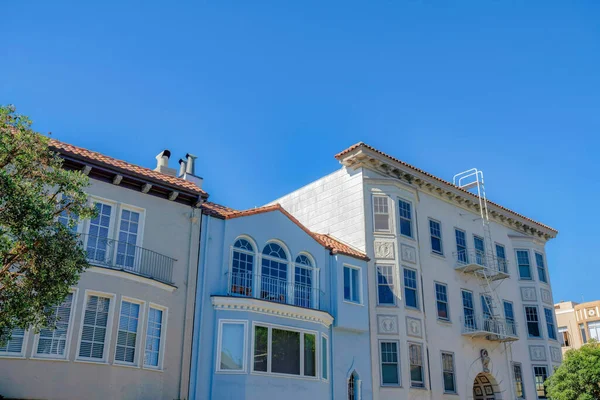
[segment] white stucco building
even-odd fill
[[[478,197],[448,182],[394,158],[361,142],[335,156],[343,166],[339,170],[275,201],[313,231],[332,235],[365,252],[369,258],[368,284],[373,390],[373,399],[488,399],[546,398],[542,383],[562,359],[554,319],[552,294],[544,248],[547,241],[558,235],[556,230],[489,201],[489,234],[484,233]]]

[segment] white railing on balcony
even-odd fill
[[[95,266],[119,270],[153,279],[164,283],[171,284],[175,259],[148,249],[140,247],[128,242],[119,241],[104,237],[82,234],[80,240],[82,246],[86,252],[88,263]]]
[[[478,336],[492,336],[492,339],[497,340],[514,340],[518,339],[517,328],[515,321],[483,315],[468,315],[468,316],[461,318],[463,335]]]
[[[453,253],[456,263],[456,269],[466,272],[477,272],[485,270],[488,276],[497,276],[508,277],[508,264],[507,259],[488,254],[483,251],[479,250],[468,249]]]
[[[293,283],[286,280],[269,276],[247,272],[243,273],[236,273],[230,274],[228,295],[250,297],[308,308],[319,309],[320,290],[310,285],[298,283]]]

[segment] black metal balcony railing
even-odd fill
[[[487,254],[484,251],[468,249],[469,250],[462,250],[454,253],[455,258],[457,263],[456,268],[461,270],[465,270],[465,272],[477,272],[485,269],[489,274],[496,275],[500,274],[508,276],[508,261],[504,258],[499,257]]]
[[[516,322],[512,320],[493,317],[485,315],[468,315],[462,319],[462,333],[465,335],[470,335],[474,336],[481,335],[491,335],[497,340],[514,340],[518,339],[517,328]]]
[[[300,283],[292,283],[287,280],[264,275],[254,274],[249,271],[244,273],[233,273],[230,278],[228,294],[230,295],[256,298],[266,300],[308,308],[319,309],[320,291],[311,285]]]
[[[86,234],[81,234],[81,243],[87,254],[87,260],[92,265],[111,269],[125,271],[134,274],[150,278],[168,284],[172,284],[173,267],[175,259],[148,249],[146,249],[124,241],[119,241],[108,238]]]

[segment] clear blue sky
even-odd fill
[[[599,246],[598,217],[599,180],[598,135],[600,128],[600,1],[567,1],[465,1],[240,1],[184,2],[38,1],[14,1],[4,4],[1,25],[0,104],[11,103],[35,120],[34,128],[60,139],[153,168],[155,155],[164,148],[172,149],[175,160],[189,151],[199,156],[198,173],[203,176],[212,200],[238,208],[260,205],[339,168],[333,154],[360,140],[446,179],[474,165],[484,170],[490,199],[559,229],[561,235],[547,246],[555,299],[600,299],[600,261],[594,250]]]

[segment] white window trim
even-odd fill
[[[543,284],[548,285],[549,285],[549,279],[550,281],[548,270],[545,254],[539,251],[535,250],[533,250],[536,269],[536,271],[538,275],[538,281]],[[544,265],[543,267],[544,273],[545,281],[542,281],[539,277],[539,268],[536,255],[540,255],[542,257],[542,261]]]
[[[323,378],[323,369],[321,369],[320,379],[325,382],[329,382],[330,378],[330,368],[329,366],[330,362],[329,343],[329,339],[328,335],[321,333],[320,354],[319,362],[320,361],[321,362],[321,366],[322,366],[323,354],[327,354],[327,359],[324,367],[327,374],[327,378]],[[325,348],[323,348],[322,343],[323,343],[322,338],[326,339],[326,344]]]
[[[388,387],[395,388],[402,387],[402,378],[401,365],[400,348],[400,344],[398,340],[393,340],[379,339],[378,342],[379,363],[380,383],[380,387]],[[398,384],[391,384],[383,382],[383,365],[381,349],[381,343],[396,343],[397,363]]]
[[[218,329],[217,344],[217,353],[215,369],[216,373],[231,374],[247,374],[247,356],[248,326],[248,320],[232,319],[219,319]],[[243,347],[242,370],[237,370],[221,369],[221,357],[222,335],[224,325],[243,325]]]
[[[344,263],[342,269],[342,289],[343,301],[348,304],[357,305],[363,305],[363,285],[362,268],[354,265]],[[345,299],[344,288],[344,274],[343,272],[345,268],[355,269],[359,271],[358,276],[359,281],[359,285],[358,301],[354,301],[350,299]],[[350,274],[351,280],[352,278],[352,274]]]
[[[84,221],[83,221],[78,218],[77,224],[75,232],[77,234],[81,234],[83,230],[84,225]],[[56,199],[57,203],[58,203],[62,201],[63,194],[62,193],[58,193]],[[88,198],[87,202],[89,205],[89,195]],[[59,216],[58,217],[57,215],[56,220],[58,220]]]
[[[108,364],[110,346],[113,327],[115,306],[116,298],[116,294],[85,289],[84,298],[81,313],[78,342],[77,344],[75,360],[77,362],[82,362],[104,364]],[[79,354],[82,340],[82,336],[85,317],[85,312],[87,305],[87,301],[90,296],[96,296],[110,299],[107,321],[106,332],[102,359],[98,359],[87,357],[80,357]]]
[[[310,330],[287,326],[275,324],[252,321],[251,346],[251,365],[250,374],[257,375],[297,379],[316,381],[320,380],[321,374],[319,363],[320,363],[320,343],[315,343],[315,377],[304,375],[304,345],[303,334],[307,333],[315,336],[315,340],[320,337],[318,331]],[[270,372],[272,369],[271,361],[272,353],[272,329],[285,330],[300,333],[300,374],[298,375]],[[268,352],[267,361],[267,372],[254,370],[254,358],[255,336],[255,330],[257,326],[268,328],[267,345]]]
[[[397,201],[395,205],[397,205],[398,217],[398,222],[397,224],[398,226],[397,230],[399,235],[403,237],[412,239],[414,240],[415,233],[414,224],[415,224],[414,219],[414,212],[415,208],[413,202],[402,197],[397,197]],[[401,220],[406,218],[401,217],[400,214],[400,208],[399,201],[402,201],[406,203],[410,204],[411,210],[411,216],[410,220],[411,228],[411,234],[410,236],[402,234],[401,231]]]
[[[444,252],[443,238],[442,227],[442,222],[433,218],[428,218],[428,222],[427,225],[430,242],[430,253],[435,256],[441,257],[445,257]],[[439,238],[440,242],[441,252],[437,252],[433,250],[433,244],[432,238],[433,236],[431,232],[431,226],[430,221],[432,221],[438,224],[439,226],[440,234]]]
[[[407,341],[408,347],[408,359],[410,388],[416,389],[427,390],[427,385],[426,364],[425,366],[426,359],[424,346],[422,343],[410,341]],[[423,386],[417,386],[413,385],[412,377],[410,379],[410,369],[411,365],[410,354],[410,345],[415,345],[421,347],[421,356],[422,362],[421,366],[422,370],[423,380],[422,382]]]
[[[535,275],[533,269],[531,254],[530,250],[525,248],[516,248],[514,249],[514,253],[516,264],[516,271],[518,279],[518,280],[523,281],[535,281],[534,277]],[[524,251],[528,253],[529,267],[531,277],[529,278],[522,278],[520,272],[520,268],[518,256],[518,251]]]
[[[117,340],[115,340],[115,346],[114,350],[113,363],[118,365],[135,367],[139,367],[143,358],[139,355],[143,349],[141,345],[146,333],[145,326],[145,301],[138,299],[125,296],[121,296],[117,323],[116,328]],[[134,362],[128,362],[117,360],[116,358],[120,320],[120,319],[123,302],[124,301],[140,305],[140,308],[138,316],[138,329],[136,333],[136,341],[134,358]]]
[[[442,385],[444,394],[446,394],[457,395],[458,393],[457,381],[456,376],[457,371],[456,370],[456,360],[455,353],[450,351],[441,350],[440,353],[441,368],[442,378]],[[444,373],[443,356],[444,354],[448,354],[452,356],[453,369],[454,391],[449,391],[445,389]]]
[[[390,199],[388,195],[381,193],[374,193],[371,198],[371,210],[373,221],[373,232],[376,234],[389,234],[393,232],[393,227],[392,214],[390,211]],[[387,212],[388,218],[388,230],[377,230],[375,223],[375,197],[381,197],[386,199],[387,203],[388,213]]]
[[[450,303],[450,299],[448,285],[445,283],[437,281],[434,281],[434,297],[436,309],[436,316],[437,320],[446,323],[451,323],[452,321],[451,316]],[[446,298],[447,314],[448,314],[447,318],[443,318],[438,315],[437,302],[438,304],[437,293],[437,285],[440,285],[446,288]],[[462,299],[462,294],[461,296],[461,301]]]
[[[376,286],[376,294],[377,306],[382,307],[397,307],[397,298],[399,297],[397,291],[397,283],[399,280],[397,274],[398,269],[394,263],[387,262],[376,262],[375,267],[376,280],[375,278]],[[393,281],[391,287],[392,292],[393,296],[393,303],[381,303],[379,297],[379,287],[380,285],[378,280],[379,274],[378,267],[388,267],[392,268],[392,277]]]
[[[548,397],[544,398],[542,398],[538,397],[537,392],[535,369],[537,367],[544,367],[546,370],[546,379],[548,379],[551,375],[550,369],[548,365],[546,364],[538,364],[532,363],[531,368],[531,370],[533,378],[534,391],[535,399],[540,399],[545,400],[543,399],[548,399]]]
[[[542,306],[542,307],[544,311],[544,320],[546,328],[548,340],[554,341],[556,342],[560,342],[557,327],[557,319],[553,308]],[[550,335],[551,332],[548,329],[548,322],[546,312],[546,310],[549,310],[552,317],[552,323],[554,332],[554,337],[553,339]]]
[[[30,334],[30,330],[26,329],[25,331],[24,329],[23,340],[22,345],[20,353],[10,352],[0,352],[0,359],[26,359],[25,355]]]
[[[416,310],[420,311],[421,302],[419,298],[420,294],[419,288],[420,284],[419,279],[419,274],[417,270],[413,268],[405,266],[402,266],[402,281],[403,295],[405,308],[412,310]],[[406,302],[406,286],[404,272],[405,268],[414,272],[415,272],[416,288],[410,288],[411,290],[415,290],[416,294],[416,299],[417,305],[416,307],[407,305]]]
[[[526,392],[524,380],[524,375],[522,363],[518,362],[512,362],[511,365],[511,369],[513,388],[512,386],[513,395],[519,399],[525,399],[526,397]],[[523,396],[517,397],[516,390],[516,382],[514,366],[519,366],[521,373],[521,385]]]
[[[525,330],[527,334],[527,339],[534,340],[540,340],[544,339],[543,331],[544,331],[542,323],[542,315],[540,314],[540,310],[537,304],[523,304],[523,308],[525,321]],[[529,307],[535,307],[536,309],[537,316],[538,320],[537,322],[540,335],[539,337],[531,336],[529,333],[528,322],[527,317],[527,313],[526,309]]]
[[[35,334],[34,339],[31,358],[34,359],[41,359],[64,360],[69,360],[70,349],[75,323],[74,317],[76,312],[79,290],[78,288],[70,288],[70,292],[73,296],[72,304],[69,319],[69,323],[65,347],[65,356],[60,356],[49,354],[41,354],[37,353],[38,345],[40,337],[39,333]],[[83,320],[83,313],[82,318]]]
[[[234,251],[253,256],[252,275],[252,297],[257,298],[258,290],[258,277],[259,273],[258,269],[262,266],[259,263],[259,252],[257,244],[255,240],[247,235],[243,234],[236,237],[233,241],[230,246],[230,251],[228,272],[228,293],[230,293],[232,287],[233,271],[233,255]],[[254,251],[250,251],[234,247],[234,244],[241,239],[248,241],[252,247],[253,247]]]
[[[162,371],[163,369],[167,342],[166,339],[168,315],[169,308],[155,303],[149,302],[146,313],[146,324],[144,327],[143,343],[144,342],[143,348],[144,356],[142,356],[142,360],[141,364],[143,369],[149,370]],[[160,344],[158,365],[156,366],[148,365],[144,363],[145,351],[147,337],[147,333],[148,315],[151,308],[163,311],[162,318]]]

